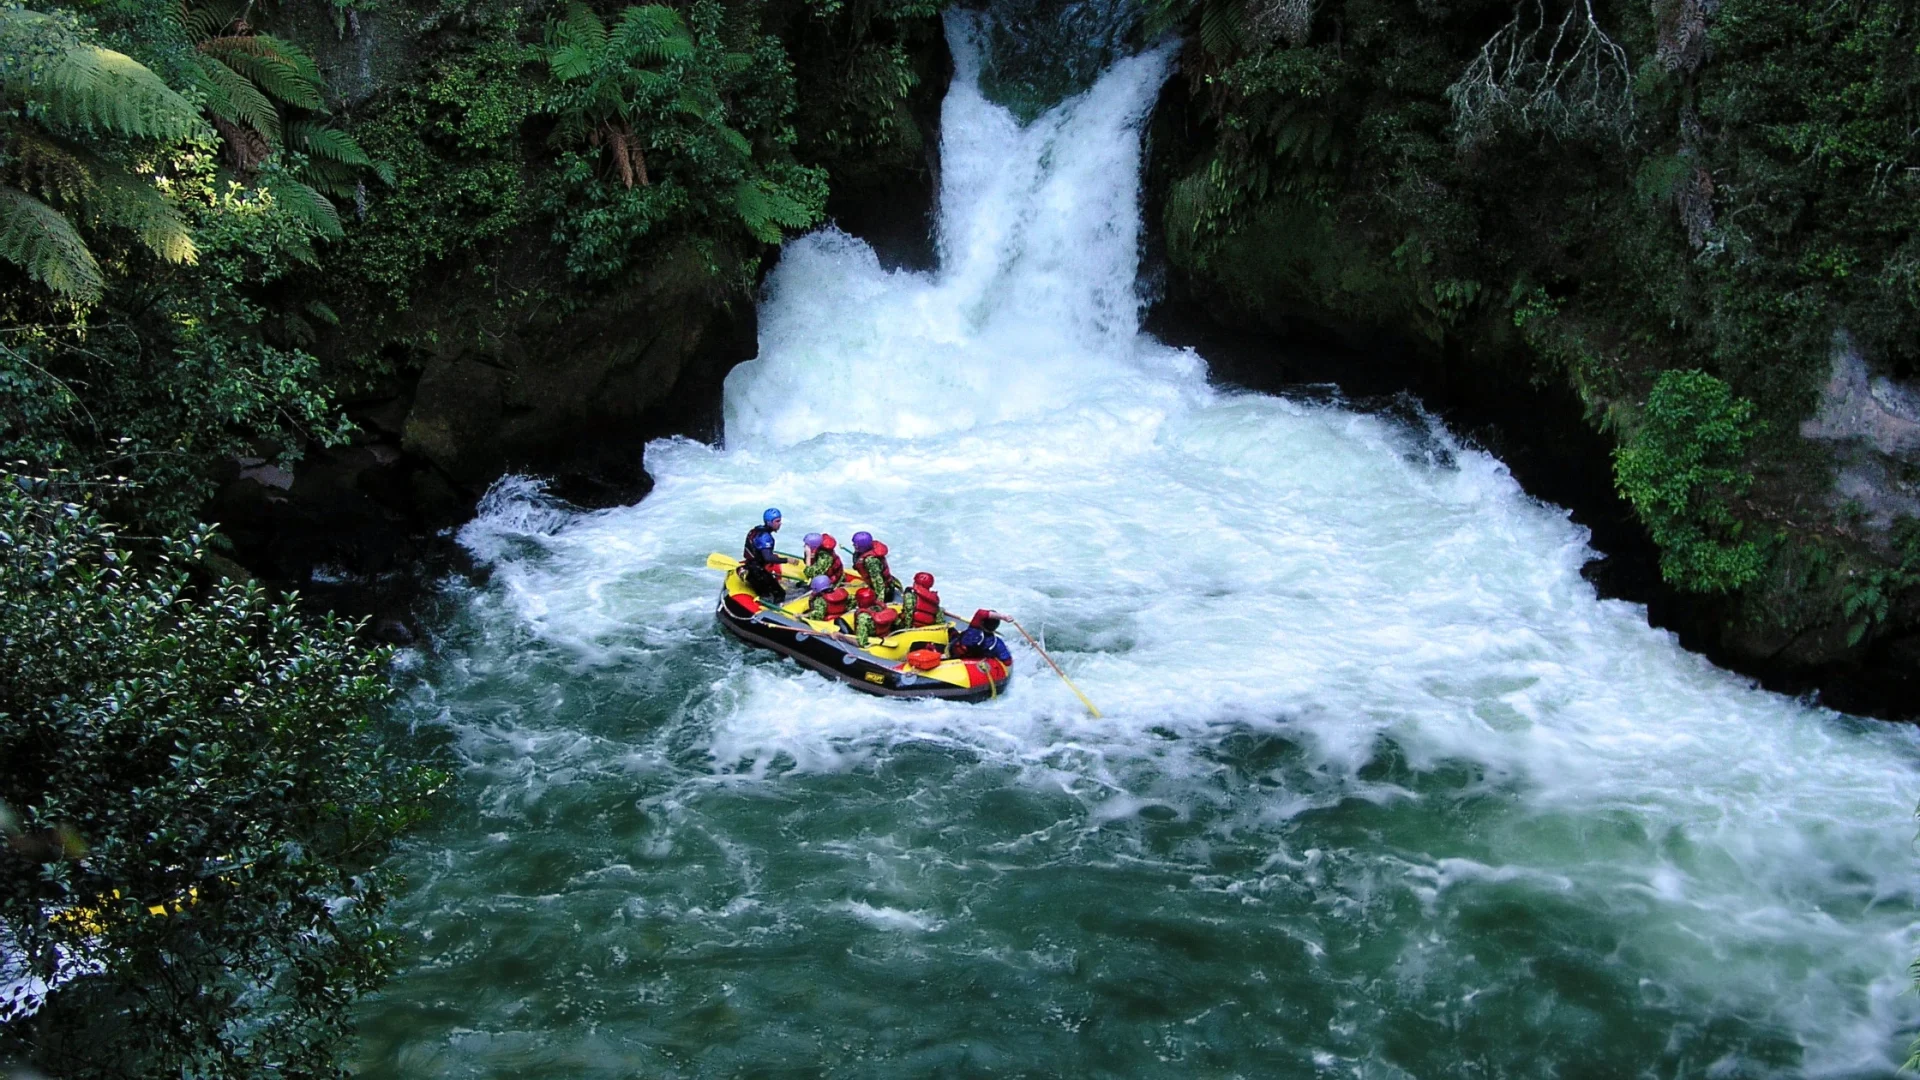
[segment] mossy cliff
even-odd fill
[[[1175,0],[1153,18],[1188,35],[1180,70],[1151,122],[1148,202],[1163,246],[1171,307],[1203,311],[1214,323],[1286,338],[1370,343],[1343,361],[1360,383],[1381,355],[1408,356],[1434,406],[1477,416],[1506,401],[1507,438],[1525,443],[1581,441],[1555,427],[1585,425],[1611,467],[1611,491],[1590,492],[1585,512],[1606,545],[1649,551],[1658,579],[1622,588],[1715,657],[1788,688],[1821,688],[1839,706],[1911,714],[1920,700],[1920,397],[1913,389],[1920,366],[1920,161],[1911,132],[1920,126],[1920,24],[1890,0],[1809,9],[1750,0],[1449,0]]]

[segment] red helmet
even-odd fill
[[[935,579],[932,574],[923,571],[915,574],[913,580],[914,585],[924,588],[932,588]]]
[[[834,550],[836,546],[835,538],[828,534],[823,534],[819,545],[821,549],[828,550]]]
[[[864,587],[856,591],[855,598],[857,605],[864,608],[873,606],[876,600],[876,595],[873,589]]]

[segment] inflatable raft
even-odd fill
[[[783,568],[791,599],[778,605],[759,599],[745,583],[737,566],[728,571],[715,615],[722,626],[744,642],[781,653],[821,673],[871,694],[894,697],[984,701],[1004,692],[1012,676],[1009,667],[996,659],[970,660],[944,658],[930,667],[916,667],[907,655],[930,648],[944,654],[948,641],[965,627],[944,619],[932,625],[901,630],[861,648],[851,632],[851,615],[832,622],[810,620],[804,614],[809,598],[797,585],[800,564],[794,559]],[[861,582],[858,572],[848,573],[849,589]]]

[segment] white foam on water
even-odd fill
[[[567,516],[529,487],[503,488],[461,536],[494,575],[476,600],[592,671],[692,649],[738,652],[700,702],[716,776],[859,770],[900,742],[935,742],[1017,765],[1119,813],[1200,798],[1211,766],[1166,737],[1238,727],[1280,732],[1309,746],[1314,766],[1352,779],[1389,739],[1414,770],[1467,762],[1523,806],[1492,844],[1498,863],[1411,855],[1407,886],[1430,898],[1448,890],[1519,885],[1600,896],[1659,945],[1662,977],[1787,1017],[1815,1075],[1890,1069],[1917,1014],[1902,969],[1920,945],[1911,841],[1920,745],[1911,729],[1856,722],[1767,693],[1681,649],[1635,605],[1598,599],[1578,570],[1593,554],[1565,511],[1529,499],[1497,460],[1438,434],[1348,409],[1210,388],[1202,359],[1141,335],[1136,284],[1141,123],[1171,65],[1164,47],[1120,62],[1090,90],[1024,127],[980,95],[973,17],[948,16],[958,69],[944,112],[938,273],[886,271],[864,243],[830,228],[789,243],[765,290],[760,355],[727,377],[725,449],[673,439],[647,448],[655,489],[639,506]],[[1000,607],[1041,635],[1106,717],[1094,720],[1016,637],[1018,679],[1009,695],[983,705],[888,701],[858,695],[793,665],[747,655],[714,627],[708,550],[730,553],[766,505],[783,508],[792,549],[802,532],[871,530],[891,545],[896,573],[932,570],[952,608]],[[857,903],[843,909],[876,925],[915,930],[926,915]],[[1255,814],[1282,818],[1322,803],[1280,790]],[[1421,797],[1394,785],[1353,780],[1343,791],[1381,801]],[[1158,779],[1149,797],[1126,778],[1143,761]],[[1442,465],[1423,450],[1438,438],[1450,452]]]

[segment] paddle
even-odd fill
[[[1006,616],[1001,616],[1015,626],[1035,650],[1055,671],[1063,681],[1078,696],[1094,718],[1101,718],[1102,714],[1087,697],[1072,682],[1060,667],[1018,621]]]

